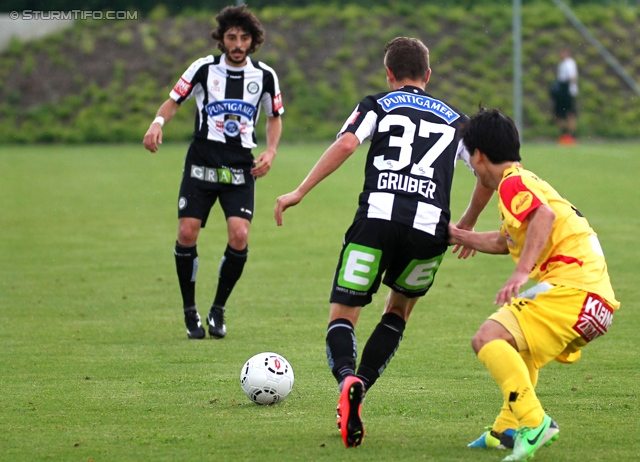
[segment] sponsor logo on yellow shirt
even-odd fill
[[[516,194],[513,198],[511,202],[511,209],[514,215],[518,215],[528,209],[532,205],[533,197],[531,193],[527,191],[521,191]]]

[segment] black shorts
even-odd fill
[[[250,150],[228,146],[222,143],[207,140],[195,139],[191,144],[186,155],[182,180],[180,187],[178,205],[178,217],[183,218],[187,217],[200,219],[204,228],[211,209],[218,198],[226,218],[233,217],[240,217],[252,221],[255,199],[255,179],[250,173],[254,160]]]
[[[557,91],[554,95],[554,112],[556,116],[561,119],[566,119],[569,114],[576,115],[577,111],[576,110],[575,98],[570,91],[568,82],[559,82]]]
[[[347,231],[334,278],[330,301],[350,306],[364,306],[370,303],[373,295],[377,292],[381,281],[390,288],[410,298],[423,296],[430,288],[448,246],[446,242],[431,235],[406,225],[384,220],[363,218],[355,221]]]

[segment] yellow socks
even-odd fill
[[[504,402],[503,406],[499,414],[496,418],[493,424],[492,429],[500,433],[501,433],[508,429],[518,429],[518,422],[510,408],[508,402]],[[535,366],[529,351],[521,351],[519,353],[524,362],[527,367],[532,386],[535,389],[538,379],[538,370]]]
[[[528,370],[531,383],[534,389],[537,385],[538,379],[538,370],[535,366],[533,362],[533,358],[528,350],[519,352],[519,354],[524,362]]]
[[[478,358],[489,371],[494,379],[498,384],[503,394],[504,400],[517,420],[517,427],[536,427],[540,425],[545,413],[535,393],[532,377],[537,383],[537,371],[534,366],[529,355],[521,356],[506,340],[494,340],[484,345],[478,353]],[[505,405],[496,421],[500,428],[494,428],[499,431],[509,428],[513,428],[514,423],[506,411]],[[509,427],[501,428],[505,423],[505,421],[509,421]],[[533,374],[529,373],[532,368],[536,372]]]

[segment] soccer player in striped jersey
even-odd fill
[[[450,223],[450,243],[490,254],[510,254],[516,264],[514,272],[498,292],[494,303],[501,307],[484,322],[472,339],[472,348],[500,387],[504,399],[503,406],[492,427],[469,446],[474,447],[505,447],[505,433],[515,431],[512,454],[502,460],[506,462],[530,460],[540,447],[551,444],[559,435],[559,427],[545,412],[535,392],[539,369],[554,359],[565,364],[579,360],[582,346],[607,332],[616,309],[620,307],[611,285],[603,252],[595,233],[584,216],[546,182],[521,166],[519,134],[512,120],[498,111],[484,109],[472,117],[462,133],[463,141],[470,155],[470,162],[482,184],[498,192],[498,205],[502,224],[499,230],[481,233],[459,229]],[[521,289],[531,278],[538,284],[520,293]]]
[[[157,116],[145,135],[143,144],[150,152],[156,152],[162,141],[162,128],[174,115],[183,102],[194,96],[197,108],[192,142],[186,155],[178,203],[178,234],[174,252],[178,278],[181,291],[188,339],[200,339],[206,336],[195,302],[195,288],[198,257],[196,246],[200,230],[205,227],[211,209],[218,199],[226,217],[228,242],[220,264],[217,290],[207,318],[209,334],[217,339],[227,335],[224,316],[227,299],[241,275],[248,255],[248,236],[254,208],[255,180],[268,174],[273,163],[281,136],[282,124],[280,116],[284,112],[277,75],[272,68],[249,57],[265,41],[265,32],[257,17],[243,5],[225,7],[216,18],[218,24],[211,34],[222,54],[209,56],[196,60],[183,74],[157,112]],[[254,129],[262,107],[266,116],[266,149],[255,159],[251,149],[258,147]]]
[[[329,147],[297,189],[278,198],[274,212],[277,224],[282,225],[282,214],[287,208],[298,204],[309,191],[341,165],[367,137],[372,139],[365,163],[365,181],[353,223],[346,234],[334,278],[330,300],[330,314],[326,337],[326,350],[329,365],[341,391],[338,407],[338,422],[345,446],[350,447],[361,445],[364,433],[361,411],[364,394],[374,384],[398,349],[408,319],[418,299],[430,289],[448,245],[448,225],[450,218],[450,193],[456,160],[468,157],[458,135],[466,116],[449,104],[426,93],[425,88],[431,74],[428,49],[420,40],[400,36],[385,46],[384,63],[389,91],[365,97],[357,106],[340,131],[337,140]],[[381,282],[390,287],[382,318],[364,346],[359,364],[356,370],[356,340],[354,329],[362,307],[370,303]],[[457,225],[470,230],[494,191],[477,184],[471,204]]]

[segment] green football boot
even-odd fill
[[[559,436],[559,429],[556,423],[549,416],[545,414],[541,425],[535,428],[522,427],[517,430],[514,445],[513,453],[504,458],[502,462],[524,462],[529,461],[533,458],[536,451],[543,446],[548,446],[556,440]]]

